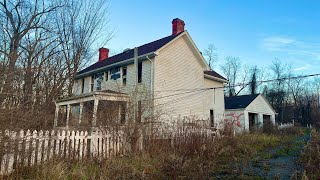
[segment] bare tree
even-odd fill
[[[76,75],[77,71],[87,63],[89,62],[93,55],[93,49],[96,50],[106,44],[111,38],[113,34],[112,31],[108,31],[109,27],[108,8],[108,4],[103,0],[92,1],[82,0],[72,0],[67,2],[67,3],[57,15],[56,19],[58,38],[61,44],[61,48],[63,55],[63,60],[65,61],[67,69],[67,85],[68,95],[72,95],[72,89]]]
[[[5,98],[9,96],[11,91],[14,79],[14,74],[16,71],[16,65],[19,58],[23,50],[20,47],[22,41],[28,34],[32,35],[36,29],[46,28],[45,23],[49,14],[57,10],[60,6],[55,3],[50,2],[43,0],[19,0],[15,1],[11,0],[3,0],[0,3],[0,23],[3,28],[2,33],[3,33],[1,42],[5,44],[1,46],[0,52],[6,57],[3,59],[9,61],[4,63],[8,66],[4,72],[2,92],[0,95],[0,104],[2,104]]]
[[[245,82],[247,77],[248,72],[248,68],[242,68],[240,58],[238,57],[234,57],[230,56],[226,58],[225,63],[220,66],[221,69],[225,77],[229,80],[229,84],[227,86],[228,95],[231,96],[235,96],[239,94],[247,85]]]
[[[217,49],[214,44],[209,44],[207,48],[207,49],[204,50],[204,56],[205,56],[210,68],[212,69],[213,68],[213,64],[218,61]]]

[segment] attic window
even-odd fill
[[[142,62],[139,62],[138,65],[138,83],[141,83],[142,81]]]

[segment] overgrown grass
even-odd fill
[[[310,179],[320,179],[320,132],[315,130],[314,129],[311,133],[311,139],[305,146],[302,154],[301,155],[301,160],[303,164],[304,168],[306,172],[306,176]]]
[[[146,146],[144,150],[141,154],[133,154],[125,156],[120,156],[105,160],[94,160],[74,161],[57,159],[49,161],[42,165],[20,168],[6,178],[9,179],[201,179],[224,178],[249,179],[259,179],[259,177],[249,175],[244,173],[244,169],[252,158],[258,155],[268,158],[272,158],[267,151],[289,141],[295,134],[281,132],[274,134],[257,133],[247,133],[238,135],[235,137],[224,137],[213,140],[198,133],[190,133],[183,136],[168,144],[168,141],[154,141]],[[272,167],[265,166],[264,169],[267,170]]]

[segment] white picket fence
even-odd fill
[[[56,130],[48,131],[35,131],[31,132],[30,130],[24,131],[22,130],[18,132],[6,130],[5,132],[0,131],[0,145],[1,150],[0,161],[0,173],[1,175],[10,173],[19,166],[29,166],[41,163],[53,157],[58,157],[68,159],[81,159],[94,157],[99,159],[106,158],[124,153],[125,152],[124,137],[122,132],[118,130],[98,130],[93,132],[83,131]]]
[[[278,128],[279,129],[283,129],[287,128],[294,127],[294,120],[290,123],[279,123],[277,124]]]

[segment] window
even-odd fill
[[[120,124],[125,124],[126,120],[126,109],[124,104],[123,103],[120,107]]]
[[[113,80],[118,80],[116,79],[120,78],[120,67],[117,67],[111,70],[110,71],[110,79]]]
[[[127,77],[126,79],[127,73],[127,67],[123,67],[122,70],[122,79],[124,87],[126,85],[126,81]]]
[[[109,71],[106,71],[105,74],[105,81],[108,81],[109,77]]]
[[[98,75],[97,73],[95,77],[96,81],[96,90],[101,90],[101,87],[103,79],[104,73],[99,73]]]
[[[214,110],[212,109],[210,109],[210,123],[211,127],[214,127]]]
[[[91,83],[90,90],[92,93],[94,86],[94,76],[91,76]]]
[[[142,62],[139,62],[138,65],[138,83],[141,83],[142,81]]]
[[[81,85],[81,94],[85,93],[84,92],[84,87],[85,79],[83,77]]]

